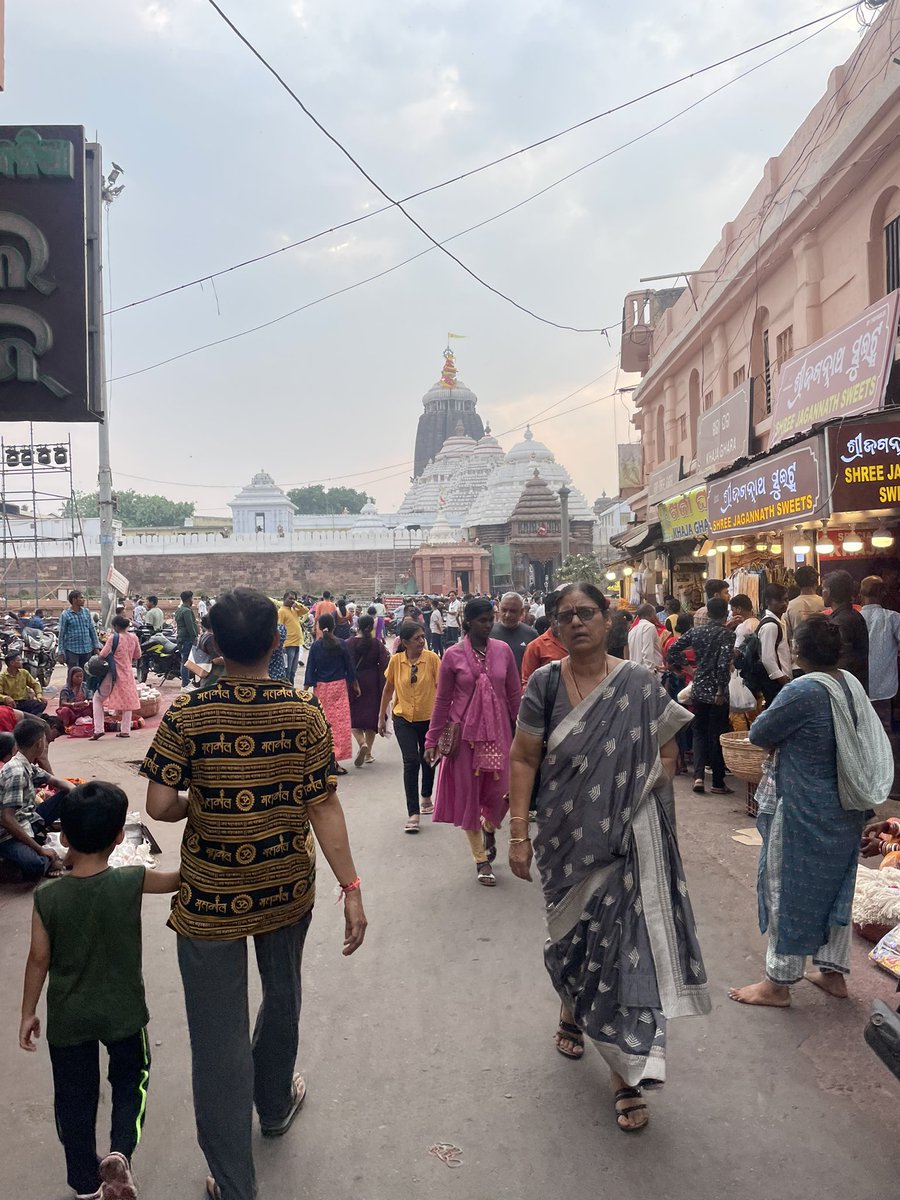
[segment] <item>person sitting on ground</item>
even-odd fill
[[[16,744],[14,734],[7,732],[0,732],[0,770],[7,763],[8,763],[16,752]]]
[[[80,717],[89,716],[92,710],[92,702],[85,689],[85,674],[83,668],[76,666],[71,666],[68,670],[66,683],[59,691],[57,715],[67,729],[77,721]]]
[[[21,713],[15,706],[14,702],[7,696],[0,695],[0,732],[6,732],[11,733],[22,717]]]
[[[109,870],[109,856],[122,841],[129,804],[125,791],[113,784],[93,780],[66,793],[60,807],[63,845],[68,846],[72,872],[35,890],[30,947],[25,973],[19,1046],[33,1053],[42,1028],[36,1009],[49,973],[46,1036],[53,1072],[56,1128],[65,1152],[68,1183],[78,1197],[93,1200],[134,1200],[136,1193],[130,1161],[142,1133],[150,1065],[146,1006],[142,973],[141,901],[144,893],[172,893],[180,887],[179,872],[148,871],[141,864]],[[109,1153],[99,1158],[96,1145],[100,1042],[106,1046],[109,1057],[108,1077],[111,1087],[111,1132]]]
[[[45,874],[58,875],[63,871],[62,861],[51,847],[39,843],[35,836],[37,818],[46,826],[57,820],[62,796],[73,788],[68,781],[51,776],[37,766],[39,758],[46,753],[47,726],[37,717],[25,717],[16,725],[15,738],[18,751],[0,771],[0,857],[18,867],[27,882],[39,881]],[[56,793],[38,806],[36,799],[36,789],[45,785],[53,787]]]
[[[20,712],[36,715],[43,713],[48,703],[42,698],[43,694],[40,682],[23,667],[22,657],[20,651],[10,651],[5,657],[6,668],[0,675],[0,697],[7,697]]]
[[[718,579],[711,579],[706,581],[705,586],[706,604],[694,613],[694,626],[700,628],[708,622],[708,601],[713,598],[723,599],[727,604],[730,598],[730,588],[728,582]]]

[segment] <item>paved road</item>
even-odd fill
[[[843,1004],[801,984],[792,1011],[748,1010],[726,1000],[726,986],[759,978],[762,944],[754,922],[754,850],[732,842],[734,829],[750,825],[736,802],[694,795],[679,781],[680,834],[714,995],[712,1016],[672,1024],[669,1085],[652,1099],[652,1126],[640,1137],[625,1136],[614,1127],[604,1066],[594,1053],[576,1064],[556,1055],[551,1038],[557,1010],[541,964],[542,918],[538,889],[514,880],[502,866],[493,892],[477,886],[462,833],[424,821],[421,835],[404,837],[399,758],[395,743],[377,744],[377,764],[351,773],[342,789],[371,925],[365,947],[349,961],[340,956],[341,922],[327,866],[320,872],[320,898],[307,947],[301,1061],[311,1089],[302,1117],[285,1140],[258,1144],[262,1200],[441,1200],[445,1197],[627,1197],[639,1190],[671,1200],[757,1200],[767,1196],[882,1198],[897,1191],[893,1154],[900,1122],[900,1088],[866,1050],[860,1035],[871,995],[891,998],[892,986],[855,948],[854,1000]],[[193,1134],[187,1040],[172,935],[165,927],[167,900],[149,896],[145,906],[145,959],[154,1061],[147,1126],[136,1164],[145,1198],[201,1200],[205,1171]],[[61,1152],[53,1130],[47,1054],[25,1056],[14,1042],[31,904],[26,888],[1,890],[0,992],[8,1028],[0,1043],[0,1084],[4,1113],[3,1196],[50,1200],[66,1195]],[[139,805],[144,789],[125,759],[137,758],[148,737],[137,733],[130,741],[67,742],[52,748],[56,770],[117,778]],[[440,1141],[461,1147],[463,1166],[451,1170],[427,1152]],[[157,826],[167,865],[175,863],[178,830]]]

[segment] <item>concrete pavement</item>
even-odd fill
[[[892,1151],[900,1121],[900,1088],[861,1041],[871,995],[893,1000],[893,983],[865,961],[865,948],[856,944],[850,1002],[833,1001],[807,983],[797,987],[792,1011],[746,1009],[727,1000],[726,987],[760,978],[764,943],[755,926],[755,850],[731,841],[733,831],[750,826],[738,798],[693,796],[686,781],[678,781],[679,832],[714,998],[713,1015],[671,1024],[668,1087],[650,1097],[652,1127],[637,1138],[616,1130],[605,1068],[589,1047],[582,1062],[567,1062],[552,1047],[557,1008],[542,966],[542,915],[539,889],[514,879],[504,865],[505,833],[500,838],[496,889],[479,888],[462,832],[424,822],[419,836],[405,836],[399,753],[394,740],[376,743],[377,764],[349,773],[341,788],[370,923],[366,944],[350,960],[340,957],[342,922],[328,865],[320,863],[318,903],[306,951],[300,1064],[311,1090],[301,1118],[283,1140],[257,1143],[262,1200],[412,1200],[451,1197],[633,1196],[638,1190],[676,1200],[755,1200],[777,1194],[812,1200],[823,1192],[863,1200],[881,1198],[897,1190]],[[205,1168],[194,1137],[187,1040],[173,934],[165,928],[168,898],[147,897],[144,910],[145,964],[154,1059],[147,1123],[135,1163],[144,1198],[202,1200]],[[63,1161],[53,1127],[49,1059],[18,1051],[16,1037],[31,906],[28,888],[1,889],[0,991],[8,1020],[0,1051],[4,1127],[1,1195],[51,1200],[66,1196]],[[55,770],[111,778],[125,786],[136,808],[142,805],[144,786],[126,760],[139,758],[151,735],[137,732],[130,740],[58,741],[50,751]],[[180,828],[153,825],[168,867],[175,864]],[[427,1152],[442,1141],[460,1147],[463,1165],[452,1170]],[[103,1096],[100,1129],[108,1122],[108,1098]]]

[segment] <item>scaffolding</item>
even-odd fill
[[[8,608],[21,606],[26,600],[38,605],[44,600],[57,600],[61,592],[80,586],[86,587],[92,573],[73,482],[71,439],[34,443],[33,426],[29,424],[28,441],[13,443],[0,439],[0,514],[2,518],[2,556],[0,590]],[[50,569],[56,556],[42,554],[42,548],[49,542],[66,544],[70,567],[68,573]],[[58,508],[58,515],[45,512],[50,507]],[[47,523],[52,520],[56,529]]]

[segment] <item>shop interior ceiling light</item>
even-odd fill
[[[816,541],[816,550],[819,555],[829,555],[834,553],[835,549],[834,543],[826,532]]]
[[[758,552],[763,552],[767,550],[767,542],[761,539],[758,539],[755,544],[755,550]]]
[[[871,540],[873,548],[884,549],[891,547],[894,543],[894,536],[890,531],[882,526],[873,533]]]
[[[769,545],[769,549],[772,554],[777,555],[781,554],[782,550],[782,544],[780,540],[776,538]]]
[[[719,552],[718,548],[714,543],[709,546],[706,552],[707,557],[712,558],[716,556]]]
[[[634,568],[629,565],[623,568],[623,575],[628,576],[632,576],[634,572]]]
[[[853,554],[861,552],[864,548],[864,544],[859,535],[854,528],[844,538],[842,544],[842,548],[844,552]]]
[[[611,570],[606,572],[606,579],[610,582],[616,581],[616,573]]]
[[[746,548],[745,544],[741,539],[737,539],[731,543],[731,551],[734,553],[742,553]]]
[[[809,534],[798,527],[797,531],[798,535],[798,540],[794,546],[793,551],[796,556],[804,556],[810,553],[811,547],[811,539]]]

